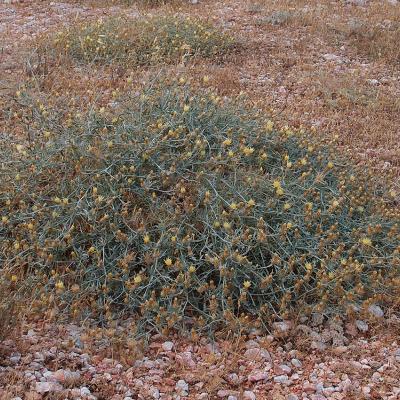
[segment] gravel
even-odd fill
[[[291,341],[263,336],[258,333],[247,339],[210,341],[204,337],[195,343],[177,335],[168,338],[161,335],[153,335],[145,348],[128,346],[121,349],[113,348],[113,338],[98,337],[78,326],[40,323],[26,326],[22,334],[0,343],[0,398],[10,399],[19,397],[30,400],[38,400],[46,396],[57,396],[61,398],[94,400],[104,398],[115,400],[135,398],[170,400],[184,399],[265,399],[265,393],[271,393],[272,398],[280,400],[367,399],[397,400],[400,395],[400,345],[395,335],[381,332],[375,336],[365,337],[366,332],[359,332],[357,336],[347,339],[347,345],[335,348],[328,344],[325,350],[311,349],[304,336],[290,337]],[[327,325],[313,327],[315,334],[321,334]],[[122,337],[129,332],[122,326],[115,335]],[[76,337],[82,342],[82,347],[75,347]],[[374,328],[370,326],[367,333],[371,334]]]

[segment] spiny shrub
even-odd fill
[[[279,316],[284,317],[316,311],[334,314],[353,310],[353,306],[393,300],[399,285],[399,213],[390,207],[390,194],[382,194],[368,177],[351,173],[345,163],[333,155],[332,148],[322,146],[314,136],[290,129],[276,130],[262,113],[241,107],[240,102],[224,100],[207,91],[194,93],[185,85],[154,85],[139,94],[128,94],[115,101],[112,109],[95,108],[87,114],[73,113],[63,118],[54,117],[57,111],[33,104],[29,110],[36,120],[29,122],[30,142],[11,145],[0,155],[0,262],[10,290],[30,277],[35,309],[68,310],[76,317],[99,317],[109,319],[125,314],[136,314],[141,327],[163,329],[189,327],[195,330],[265,324]]]
[[[66,56],[78,62],[87,63],[110,63],[114,62],[132,65],[149,65],[159,63],[169,63],[178,62],[194,56],[207,57],[215,57],[223,55],[234,47],[234,39],[206,22],[191,18],[182,18],[175,16],[152,16],[154,17],[128,19],[124,18],[112,18],[78,25],[59,32],[53,38],[46,37],[41,40],[38,49],[38,54],[43,58],[54,58]]]

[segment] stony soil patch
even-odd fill
[[[259,336],[256,331],[245,340],[218,340],[214,342],[203,338],[194,343],[176,336],[168,338],[158,335],[152,336],[145,350],[139,346],[130,353],[128,348],[114,351],[110,341],[102,337],[94,338],[83,329],[74,325],[59,325],[44,323],[27,325],[17,339],[9,339],[0,343],[0,399],[40,399],[44,398],[81,399],[220,399],[285,399],[289,400],[362,399],[398,399],[400,395],[400,344],[393,335],[383,333],[378,336],[362,336],[359,331],[367,328],[360,323],[346,326],[348,338],[352,328],[356,336],[336,347],[310,348],[299,345],[300,341],[278,340],[281,325],[272,336]],[[313,327],[311,335],[318,341],[325,335],[329,326]],[[115,335],[124,334],[120,329]]]

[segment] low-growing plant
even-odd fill
[[[75,25],[57,33],[54,37],[44,37],[39,41],[38,50],[39,59],[62,59],[69,58],[81,63],[121,63],[131,66],[150,65],[160,63],[171,63],[184,61],[194,56],[218,58],[234,48],[234,41],[232,37],[220,31],[207,22],[191,18],[182,18],[175,16],[153,16],[145,18],[113,18]]]
[[[389,26],[378,25],[374,26],[370,26],[367,24],[363,24],[350,32],[350,37],[354,46],[362,53],[365,54],[373,59],[385,59],[392,63],[396,64],[400,64],[400,50],[398,44],[400,40],[400,23],[394,23]]]
[[[88,113],[71,112],[60,117],[53,117],[61,111],[34,104],[30,105],[29,141],[17,145],[3,142],[0,160],[0,260],[3,278],[17,287],[30,278],[34,312],[51,311],[53,316],[67,312],[77,318],[95,317],[107,321],[125,314],[137,315],[138,326],[165,331],[171,328],[187,328],[195,331],[227,326],[231,328],[268,324],[275,318],[316,311],[334,314],[353,311],[355,305],[367,306],[372,303],[393,301],[399,289],[399,212],[393,206],[394,193],[384,193],[370,178],[351,171],[347,163],[334,155],[334,148],[322,145],[315,136],[287,128],[279,130],[260,112],[242,106],[240,102],[224,100],[206,90],[194,93],[181,80],[181,85],[151,85],[140,94],[129,93],[115,100],[112,108],[94,108]]]

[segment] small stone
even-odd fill
[[[228,375],[226,379],[227,379],[228,382],[234,385],[236,385],[240,383],[240,379],[238,375],[236,373],[232,373]]]
[[[176,383],[175,388],[175,389],[179,395],[183,396],[187,396],[188,394],[189,387],[188,383],[184,380],[180,380]]]
[[[232,395],[229,395],[227,400],[237,400],[237,397]]]
[[[36,382],[36,384],[35,388],[36,392],[40,394],[49,393],[59,392],[63,390],[63,388],[59,383],[53,382]]]
[[[244,391],[243,395],[243,399],[246,400],[256,400],[256,394],[255,396],[254,392],[250,391]]]
[[[292,326],[291,322],[289,321],[283,321],[281,322],[277,322],[273,323],[273,328],[277,334],[283,335],[287,335],[289,332]]]
[[[372,381],[378,383],[381,379],[381,374],[378,372],[374,372],[371,378]]]
[[[80,380],[80,373],[78,372],[68,370],[58,369],[53,375],[54,379],[59,382],[62,383],[68,382],[66,383],[70,384],[75,383]]]
[[[177,361],[181,364],[186,366],[190,368],[195,368],[196,366],[196,364],[192,357],[192,353],[190,351],[186,351],[176,355],[176,361]]]
[[[382,309],[377,305],[370,305],[368,308],[369,313],[373,315],[374,317],[378,318],[382,318],[384,315],[384,313]]]
[[[313,384],[308,382],[307,384],[307,382],[303,384],[303,391],[307,393],[314,393],[315,391],[315,385]]]
[[[9,361],[13,364],[18,364],[21,359],[21,354],[19,353],[12,353],[9,359]]]
[[[274,377],[274,382],[287,385],[287,384],[291,383],[288,376],[286,375],[279,375]]]
[[[293,394],[289,394],[286,399],[287,400],[297,400],[299,399],[297,395]]]
[[[91,395],[91,391],[86,387],[84,386],[80,388],[80,394],[83,398],[85,396],[89,396]]]
[[[248,360],[253,361],[260,361],[264,360],[269,361],[271,360],[271,357],[268,351],[264,349],[256,348],[247,349],[244,355]]]
[[[369,328],[367,323],[361,320],[356,320],[356,322],[355,323],[358,330],[364,333],[368,331]]]
[[[174,346],[173,342],[169,341],[167,341],[162,344],[162,349],[165,351],[170,351],[172,350]]]
[[[295,358],[294,357],[291,361],[292,365],[297,368],[301,368],[302,366],[302,365],[301,361]]]
[[[248,376],[248,381],[252,382],[256,382],[260,381],[267,380],[269,376],[267,372],[261,371],[256,371],[254,372]]]
[[[230,396],[234,396],[235,397],[239,396],[239,392],[231,390],[222,389],[217,392],[217,396],[220,398],[225,398]]]
[[[152,398],[156,400],[158,400],[160,397],[160,393],[158,389],[154,387],[151,387],[148,392],[151,397]]]
[[[275,369],[276,374],[281,375],[287,375],[291,374],[292,371],[290,367],[284,364],[278,366],[276,366]]]
[[[363,386],[362,389],[362,393],[366,396],[368,396],[369,395],[371,391],[371,387],[367,386]]]
[[[326,61],[333,61],[341,63],[342,61],[341,57],[334,54],[331,54],[327,53],[329,54],[324,54],[323,57]]]
[[[203,393],[198,394],[196,397],[197,400],[207,400],[209,398],[208,393],[203,392]]]
[[[70,392],[71,395],[73,399],[81,398],[80,397],[81,395],[80,390],[79,388],[72,388]]]

